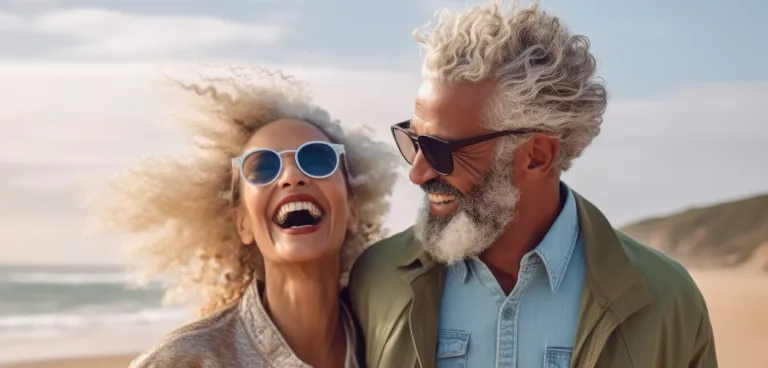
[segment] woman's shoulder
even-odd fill
[[[167,335],[162,341],[139,356],[131,363],[130,368],[172,368],[177,367],[194,368],[237,367],[236,362],[227,362],[237,355],[232,351],[237,344],[233,340],[237,338],[237,330],[240,324],[236,307],[230,307],[179,328]]]

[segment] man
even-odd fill
[[[416,36],[427,51],[413,118],[393,127],[393,135],[405,160],[412,165],[409,178],[426,192],[425,204],[414,227],[372,246],[358,261],[351,277],[350,296],[366,340],[368,367],[716,367],[715,345],[705,302],[691,277],[678,263],[616,231],[597,208],[560,181],[560,176],[599,133],[606,102],[606,90],[595,76],[596,64],[586,37],[571,35],[559,19],[541,11],[537,6],[507,10],[495,3],[456,13],[443,13],[432,33]]]

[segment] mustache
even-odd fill
[[[424,192],[429,193],[435,193],[452,195],[458,197],[463,197],[463,195],[458,189],[444,181],[440,179],[434,178],[436,179],[431,179],[424,183],[419,186]]]

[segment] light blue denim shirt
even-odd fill
[[[585,276],[585,258],[574,195],[565,184],[561,184],[561,190],[566,198],[560,214],[539,245],[522,258],[518,281],[511,293],[507,297],[485,264],[476,257],[447,267],[438,325],[437,368],[468,367],[478,368],[495,367],[569,367],[574,343],[581,297]]]

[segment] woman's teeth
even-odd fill
[[[444,204],[449,203],[455,200],[455,196],[451,195],[434,193],[428,193],[427,195],[430,202],[436,203],[439,204]]]
[[[292,202],[282,205],[279,209],[277,215],[277,219],[278,223],[283,224],[291,212],[299,211],[304,210],[308,211],[315,219],[320,218],[323,214],[320,208],[311,202]]]

